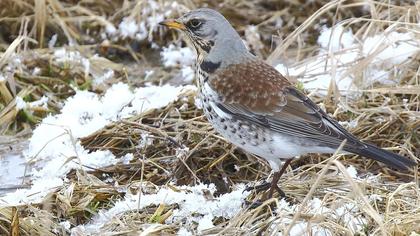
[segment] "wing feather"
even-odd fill
[[[220,96],[220,102],[216,103],[220,109],[236,118],[247,120],[268,128],[275,132],[294,137],[306,139],[317,144],[335,148],[339,146],[342,141],[347,138],[347,147],[364,145],[334,120],[328,116],[325,112],[305,95],[299,91],[285,78],[273,68],[264,62],[254,62],[252,67],[246,64],[233,65],[235,67],[217,71],[213,76],[212,74],[209,82],[211,88],[215,90]]]

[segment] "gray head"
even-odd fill
[[[189,12],[177,19],[173,20],[167,20],[160,23],[162,25],[172,28],[178,29],[184,32],[194,46],[197,52],[199,60],[210,61],[216,63],[221,62],[223,66],[241,62],[241,59],[247,59],[253,57],[248,51],[239,35],[225,18],[225,17],[218,12],[214,10],[206,8],[201,8]]]

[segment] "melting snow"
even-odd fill
[[[105,30],[106,34],[101,35],[105,39],[109,38],[114,41],[127,38],[139,40],[139,41],[147,39],[149,41],[153,41],[153,33],[158,32],[158,23],[162,21],[167,17],[171,16],[175,12],[185,7],[175,1],[162,1],[158,2],[154,0],[148,0],[142,2],[141,12],[138,14],[142,16],[140,20],[135,17],[131,16],[131,15],[123,18],[120,23],[116,26],[109,22],[105,23]]]
[[[351,177],[354,179],[358,178],[357,177],[357,171],[355,167],[351,165],[350,166],[346,168],[347,172],[350,176]]]
[[[192,66],[195,60],[195,53],[188,47],[182,47],[180,48],[174,45],[175,44],[171,44],[167,47],[163,47],[163,51],[161,52],[162,60],[163,63],[165,67],[171,67],[183,65],[184,66]]]
[[[17,185],[22,184],[23,177],[25,173],[25,166],[26,162],[25,158],[18,154],[9,154],[4,156],[0,156],[0,167],[1,165],[0,180],[1,186],[2,188],[13,187]],[[2,195],[5,190],[0,190],[0,196]]]
[[[123,164],[129,164],[132,159],[133,161],[134,155],[131,153],[127,153],[127,154],[121,157],[120,159]]]
[[[194,78],[194,71],[193,67],[195,60],[195,53],[188,47],[180,47],[173,45],[175,44],[171,44],[167,47],[163,47],[161,54],[163,65],[170,68],[173,67],[181,67],[181,75],[184,81],[190,83]]]
[[[305,210],[304,214],[312,214],[316,219],[316,215],[326,215],[334,219],[338,222],[341,222],[343,226],[350,230],[353,234],[361,232],[367,223],[367,220],[360,214],[362,210],[352,203],[345,203],[340,206],[334,207],[327,207],[322,204],[323,202],[318,198],[314,198],[308,202],[308,206]],[[289,234],[294,236],[301,235],[308,235],[331,236],[334,234],[328,229],[328,225],[323,225],[319,223],[303,220],[297,220],[290,230]],[[272,230],[278,230],[279,235],[283,235],[281,232],[289,226],[292,221],[290,216],[293,216],[299,209],[300,205],[291,205],[283,199],[279,203],[279,207],[276,211],[279,218],[272,223]]]
[[[348,31],[345,31],[344,27],[340,25],[336,25],[336,27],[329,28],[325,26],[322,27],[320,34],[317,41],[319,45],[323,48],[327,50],[330,49],[333,51],[338,51],[342,49],[351,47],[355,41],[354,36],[350,28]]]
[[[119,25],[119,27],[120,33],[123,38],[129,37],[133,38],[139,30],[140,28],[137,24],[134,19],[127,17],[122,20],[122,21]]]
[[[58,35],[56,34],[54,34],[51,38],[48,43],[48,48],[50,49],[54,48],[55,45],[57,41]]]
[[[405,61],[420,51],[420,43],[413,33],[400,33],[396,32],[386,33],[381,33],[373,36],[367,37],[363,40],[357,40],[350,29],[345,29],[340,24],[332,28],[323,27],[320,35],[318,39],[318,43],[321,47],[318,55],[294,66],[288,67],[282,64],[277,65],[276,69],[283,74],[299,78],[304,84],[305,88],[311,91],[316,91],[321,94],[325,94],[330,85],[332,79],[335,83],[341,92],[355,91],[368,88],[374,83],[390,84],[398,82],[392,80],[395,71],[394,67]],[[354,79],[359,71],[352,70],[358,61],[372,57],[368,67],[361,73],[364,73],[362,85],[356,86]]]
[[[167,85],[159,87],[155,86],[140,88],[131,90],[127,84],[119,83],[114,85],[102,96],[86,91],[79,91],[65,102],[60,114],[47,116],[37,128],[33,131],[33,135],[30,140],[28,149],[24,153],[27,161],[34,164],[34,170],[32,171],[33,181],[31,188],[19,190],[14,193],[9,193],[0,198],[0,205],[15,205],[38,202],[56,187],[63,185],[63,176],[72,169],[84,166],[93,167],[101,167],[117,163],[119,161],[110,151],[98,151],[89,153],[82,147],[77,139],[88,135],[114,121],[155,108],[161,108],[171,102],[176,101],[182,92],[196,88],[193,86],[175,87]],[[78,54],[68,54],[64,51],[59,51],[57,54],[63,57],[78,58]],[[36,104],[41,104],[48,99],[42,98]],[[131,157],[125,157],[123,161],[128,162]],[[22,106],[27,105],[22,102]]]
[[[182,77],[184,78],[184,81],[188,82],[192,82],[194,78],[195,73],[193,69],[192,70],[192,66],[184,66],[181,70]]]
[[[93,82],[95,85],[99,85],[114,77],[115,71],[111,69],[107,69],[104,74],[95,78],[94,78]]]
[[[364,41],[362,50],[365,57],[372,54],[376,54],[373,61],[375,63],[384,64],[388,67],[402,63],[419,50],[419,42],[415,41],[415,35],[412,33],[401,33],[393,31],[388,34],[384,35],[385,34],[374,35],[373,37],[369,37]]]
[[[49,99],[48,97],[44,96],[42,97],[38,100],[31,102],[25,102],[22,97],[18,96],[17,95],[15,99],[16,103],[16,109],[20,110],[24,109],[28,107],[30,108],[35,107],[42,107],[46,109],[47,109],[47,103]]]
[[[208,229],[214,226],[212,220],[216,217],[223,217],[229,219],[239,213],[244,199],[248,196],[249,192],[244,192],[245,185],[237,185],[234,191],[209,199],[204,192],[209,191],[212,196],[216,190],[214,184],[207,185],[203,184],[193,186],[185,186],[177,187],[182,191],[175,191],[170,188],[161,187],[156,194],[146,194],[141,196],[139,205],[139,195],[127,194],[123,200],[116,202],[113,208],[104,211],[100,211],[89,224],[73,228],[72,231],[82,232],[86,234],[91,234],[100,233],[100,228],[122,213],[136,209],[140,204],[140,209],[153,205],[166,204],[164,205],[178,204],[179,208],[174,210],[172,215],[165,221],[169,223],[179,222],[189,228],[191,228],[192,224],[198,223],[197,231]],[[188,235],[187,231],[184,229],[178,233],[182,235]]]
[[[21,189],[0,197],[0,206],[6,206],[40,202],[47,194],[66,182],[65,176],[72,168],[101,167],[121,162],[127,164],[133,159],[133,154],[128,154],[118,160],[110,151],[99,151],[88,153],[76,139],[90,134],[110,123],[155,108],[160,108],[177,99],[187,89],[196,89],[192,86],[176,87],[166,85],[161,87],[153,86],[131,90],[127,84],[119,83],[114,85],[102,96],[86,91],[79,91],[65,102],[60,114],[46,117],[34,131],[28,147],[24,154],[28,161],[35,164],[31,189]],[[350,30],[339,25],[333,28],[324,27],[318,40],[321,47],[317,57],[294,67],[288,68],[281,64],[276,67],[281,73],[293,76],[305,76],[302,80],[308,90],[321,89],[322,94],[329,87],[331,79],[336,82],[340,90],[345,91],[355,88],[352,74],[347,74],[349,66],[353,66],[355,61],[374,55],[374,59],[365,73],[374,77],[372,81],[387,82],[390,77],[390,70],[419,51],[419,44],[411,33],[400,33],[380,34],[364,39],[362,47]],[[133,209],[162,204],[178,204],[178,209],[174,210],[172,216],[167,219],[167,223],[180,222],[179,235],[191,235],[196,232],[187,231],[196,223],[198,232],[211,228],[215,217],[231,218],[239,213],[244,199],[248,194],[242,185],[238,185],[233,192],[209,199],[204,192],[208,190],[212,196],[216,190],[214,184],[194,186],[182,186],[180,191],[175,191],[169,188],[162,187],[156,193],[142,195],[139,202],[139,196],[127,193],[124,199],[115,203],[111,209],[100,211],[89,224],[74,227],[71,232],[98,233],[102,227],[113,218]],[[116,28],[113,24],[106,24],[106,33],[115,37],[144,39],[157,29],[157,22],[169,15],[179,5],[166,3],[164,12],[139,22],[129,17],[123,18]],[[309,202],[308,212],[314,214],[326,214],[341,222],[353,232],[359,232],[367,222],[356,205],[348,203],[335,208],[323,206],[321,199],[315,198]],[[174,45],[170,45],[161,52],[164,67],[180,67],[182,77],[187,81],[191,81],[193,77],[194,52],[188,47],[180,48]],[[55,51],[54,60],[60,63],[80,63],[88,74],[91,63],[77,52],[70,52],[63,48]],[[319,224],[299,220],[291,229],[291,235],[302,235],[312,230],[317,235],[332,235],[330,231]],[[294,215],[300,205],[292,205],[281,199],[277,215]],[[154,13],[161,6],[155,1],[149,0],[142,10],[142,15]],[[289,218],[278,218],[271,229],[283,228],[292,222]],[[99,83],[113,76],[114,71],[109,70],[95,82]],[[138,146],[149,145],[148,134],[144,132]],[[29,104],[33,106],[43,106],[49,99],[44,97],[39,101]],[[351,177],[357,179],[357,172],[351,165],[347,170]],[[29,105],[18,97],[18,108],[23,108]],[[52,38],[49,44],[53,48],[56,39]],[[66,229],[70,228],[69,222],[62,222]],[[370,200],[382,200],[377,196],[372,196]],[[17,57],[9,66],[20,61]],[[4,76],[0,73],[0,81],[5,81]],[[178,152],[181,156],[183,150],[179,148]]]
[[[22,97],[18,96],[17,95],[15,99],[16,103],[16,109],[21,110],[25,108],[26,108],[27,104],[23,99]]]

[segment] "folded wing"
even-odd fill
[[[218,108],[229,114],[234,118],[248,120],[267,128],[275,132],[297,138],[301,138],[314,145],[327,147],[336,148],[341,144],[343,140],[347,140],[344,150],[371,158],[380,161],[397,168],[403,169],[415,163],[403,157],[378,148],[372,145],[363,143],[345,129],[329,116],[305,95],[296,89],[291,83],[272,67],[261,61],[251,61],[253,62],[234,65],[224,70],[220,70],[213,74],[209,81],[210,87],[220,95],[220,102],[217,103]]]

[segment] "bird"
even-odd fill
[[[381,162],[393,168],[401,170],[406,170],[416,165],[415,161],[383,149],[371,144],[361,141],[345,129],[273,67],[250,52],[240,36],[224,16],[216,10],[205,8],[200,8],[188,12],[176,19],[166,19],[158,24],[166,27],[179,30],[187,36],[186,38],[194,48],[197,54],[195,68],[200,100],[203,105],[204,114],[216,131],[233,144],[245,150],[266,160],[274,173],[270,184],[266,185],[269,190],[268,198],[272,197],[274,191],[284,194],[278,186],[278,181],[292,160],[296,157],[311,153],[334,153],[343,141],[347,140],[341,150]]]

